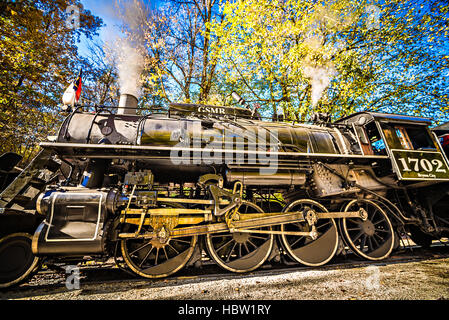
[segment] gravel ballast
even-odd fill
[[[140,280],[126,280],[103,283],[85,283],[81,280],[79,289],[69,290],[63,284],[39,286],[24,286],[0,293],[0,299],[91,300],[169,299],[176,300],[184,299],[241,300],[302,300],[335,299],[351,300],[374,299],[449,299],[449,258],[414,262],[370,265],[370,266],[336,270],[278,271],[241,275],[182,277],[154,281]]]

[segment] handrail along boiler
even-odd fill
[[[331,123],[318,116],[313,124],[263,121],[258,113],[245,108],[179,104],[171,104],[168,114],[154,113],[139,115],[125,101],[117,114],[104,107],[92,113],[77,107],[64,121],[54,142],[41,142],[41,153],[0,193],[0,287],[8,287],[26,280],[36,271],[41,261],[81,261],[87,257],[104,261],[114,256],[118,265],[146,278],[164,277],[201,261],[203,248],[212,260],[224,269],[236,272],[251,272],[268,260],[283,261],[288,259],[310,266],[327,264],[345,245],[360,257],[372,260],[385,259],[397,245],[401,232],[409,232],[416,243],[424,245],[449,234],[449,165],[436,136],[429,130],[430,120],[416,117],[366,112],[360,112]],[[249,133],[262,131],[269,142]],[[268,155],[272,162],[256,161]],[[269,173],[263,172],[275,163],[275,170]],[[219,147],[211,147],[211,141],[218,142]]]

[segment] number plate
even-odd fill
[[[393,149],[391,151],[398,170],[399,179],[404,180],[449,180],[449,168],[441,153],[439,152],[408,150],[397,150]]]

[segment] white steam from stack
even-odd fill
[[[330,83],[332,78],[335,74],[335,69],[332,61],[323,61],[320,63],[312,62],[309,55],[302,62],[302,73],[304,77],[309,79],[309,81],[311,88],[311,100],[312,108],[316,107],[316,106],[322,97],[324,92],[328,87]],[[322,50],[324,40],[321,34],[315,34],[306,39],[306,44],[311,48],[312,52]]]
[[[333,69],[329,69],[325,67],[319,66],[304,66],[303,69],[303,74],[305,77],[310,79],[311,91],[311,97],[312,107],[316,106],[321,98],[325,90],[329,86],[331,79],[332,74],[333,75],[334,71]]]
[[[140,83],[140,77],[144,64],[144,59],[142,53],[137,49],[129,44],[125,39],[123,45],[119,48],[120,52],[118,59],[118,66],[117,64],[119,79],[120,91],[121,93],[119,105],[118,114],[136,114],[139,94],[141,84]]]
[[[311,87],[311,103],[313,108],[317,105],[331,81],[337,74],[336,68],[333,63],[329,58],[325,59],[319,63],[313,63],[308,55],[302,62],[302,72],[304,77],[309,79]],[[332,2],[329,6],[323,5],[317,5],[315,8],[315,16],[316,26],[321,24],[330,30],[335,29],[344,29],[356,22],[361,17],[350,11],[345,12],[342,16],[338,5],[332,9]],[[380,23],[381,9],[375,5],[369,5],[364,8],[364,13],[366,16],[366,24],[367,30],[380,29]],[[311,25],[310,36],[306,37],[306,44],[310,47],[311,51],[322,49],[325,41],[320,29]],[[339,53],[347,47],[343,40],[332,44],[327,43],[328,56],[332,56]]]
[[[145,14],[145,10],[140,1],[135,0],[124,1],[120,9],[118,2],[117,5],[121,13],[120,17],[126,25],[128,30],[128,37],[117,40],[113,47],[116,53],[118,63],[117,64],[119,79],[120,90],[121,94],[119,103],[118,114],[136,114],[138,101],[140,94],[141,83],[140,79],[144,66],[144,53],[143,39],[141,27],[142,25],[141,21]]]
[[[332,44],[328,43],[324,45],[325,39],[318,25],[322,25],[330,30],[343,28],[350,25],[355,21],[353,16],[350,12],[342,17],[338,9],[329,8],[327,5],[318,5],[315,9],[314,18],[316,23],[312,24],[304,42],[309,48],[310,54],[305,57],[302,62],[302,73],[305,78],[309,79],[309,83],[311,87],[311,105],[312,109],[316,107],[322,97],[329,86],[332,79],[337,73],[334,65],[329,57],[337,53],[341,50],[341,43],[336,43]],[[323,60],[319,62],[313,61],[312,56],[314,52],[327,51],[327,53]]]

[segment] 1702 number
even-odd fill
[[[406,172],[414,171],[416,172],[420,172],[423,170],[427,172],[433,172],[434,170],[435,165],[436,167],[435,172],[443,173],[447,172],[442,161],[437,159],[432,159],[431,161],[427,159],[409,158],[398,158],[398,161],[400,161],[403,167],[403,171]]]

